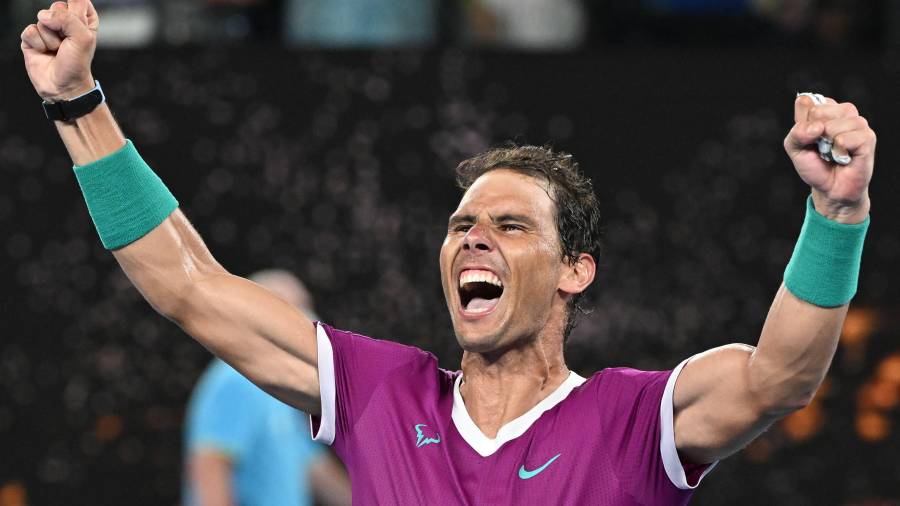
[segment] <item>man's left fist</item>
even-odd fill
[[[784,140],[784,147],[800,177],[812,188],[813,201],[818,212],[830,219],[845,223],[858,223],[865,219],[869,211],[868,186],[873,173],[876,135],[852,103],[838,103],[830,98],[826,98],[827,103],[818,105],[808,96],[798,96],[794,105],[795,124]],[[833,141],[835,155],[850,155],[852,159],[848,165],[841,165],[823,160],[819,155],[816,143],[821,136]]]

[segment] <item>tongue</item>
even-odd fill
[[[489,299],[480,298],[476,297],[471,300],[466,307],[466,310],[470,312],[485,312],[490,310],[495,307],[499,300],[499,298]]]

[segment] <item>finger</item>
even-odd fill
[[[30,47],[30,48],[40,52],[45,52],[48,50],[38,32],[36,25],[32,24],[25,28],[21,35],[21,40]]]
[[[64,10],[58,9],[56,10],[43,10],[38,13],[39,23],[52,30],[61,33],[64,37],[79,40],[84,39],[88,34],[88,29],[86,23],[73,14],[70,9]]]
[[[93,31],[97,31],[99,27],[99,17],[98,13],[90,0],[87,0],[87,25],[89,29]]]
[[[59,48],[62,41],[57,32],[53,31],[38,23],[36,26],[39,34],[48,51],[57,51]]]
[[[874,149],[876,142],[875,132],[870,129],[854,130],[842,133],[838,135],[834,138],[834,150],[840,154],[851,154],[855,156],[862,156],[871,153]]]
[[[811,121],[819,121],[826,122],[835,119],[848,117],[859,116],[857,108],[852,103],[844,103],[838,104],[825,104],[817,106],[809,112],[808,119]]]
[[[65,1],[55,1],[49,8],[49,10],[68,10],[68,7]]]
[[[794,105],[794,119],[795,123],[800,123],[808,121],[808,113],[815,106],[815,102],[809,96],[801,95],[796,97]]]
[[[68,8],[71,13],[78,19],[82,21],[87,26],[87,4],[86,0],[68,0]]]
[[[851,117],[840,118],[825,122],[825,130],[824,134],[827,138],[832,139],[843,133],[856,130],[865,130],[869,128],[867,120],[863,117],[859,116]]]
[[[816,142],[824,134],[825,126],[822,122],[804,122],[795,124],[785,139],[785,147],[791,150],[797,150],[802,149]]]

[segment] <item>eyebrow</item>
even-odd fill
[[[452,215],[449,220],[448,224],[448,228],[451,228],[457,225],[463,224],[474,223],[475,221],[475,215]]]
[[[493,223],[516,222],[521,223],[530,227],[535,227],[536,225],[535,221],[531,217],[524,215],[507,213],[492,218]]]
[[[493,223],[518,222],[533,228],[537,226],[534,220],[528,216],[520,214],[505,213],[491,218]],[[464,224],[474,223],[476,219],[475,215],[465,214],[463,215],[455,215],[451,216],[448,223],[448,227],[452,227],[457,225]]]

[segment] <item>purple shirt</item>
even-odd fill
[[[525,414],[503,426],[493,440],[481,433],[468,414],[459,392],[461,373],[440,369],[434,356],[416,348],[341,331],[319,323],[317,334],[322,415],[312,418],[314,440],[332,445],[350,473],[354,504],[519,504],[682,505],[688,503],[694,487],[713,466],[698,466],[686,474],[675,448],[672,415],[672,390],[684,362],[672,371],[648,372],[624,368],[605,369],[586,379],[574,373],[555,391]]]

